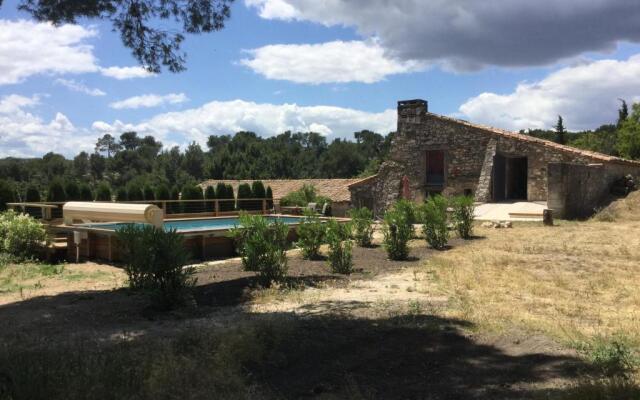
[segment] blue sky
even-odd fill
[[[332,137],[349,137],[355,130],[372,129],[384,134],[394,129],[396,101],[418,97],[428,100],[430,111],[509,129],[549,128],[561,113],[570,129],[588,129],[615,120],[618,98],[640,101],[640,26],[621,19],[639,20],[640,6],[637,1],[568,0],[561,5],[551,0],[537,2],[537,6],[521,0],[488,0],[481,9],[473,1],[406,0],[390,11],[385,0],[331,0],[324,2],[305,0],[236,0],[224,31],[187,37],[183,47],[188,55],[186,72],[145,75],[107,22],[83,21],[80,26],[56,28],[30,20],[27,14],[16,11],[17,0],[6,0],[0,10],[0,156],[40,156],[50,150],[70,156],[81,150],[91,150],[96,138],[105,133],[118,135],[128,128],[156,136],[167,145],[182,145],[194,140],[204,144],[207,136],[247,129],[268,137],[284,130],[314,130]]]

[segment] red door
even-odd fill
[[[440,150],[432,150],[427,152],[426,160],[427,162],[426,168],[427,168],[426,174],[427,186],[443,186],[444,184],[445,173],[444,156],[444,151]]]

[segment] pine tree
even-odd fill
[[[555,142],[561,144],[565,144],[566,142],[565,133],[566,135],[566,130],[563,124],[563,119],[559,114],[557,123],[555,127],[555,131],[556,135]]]

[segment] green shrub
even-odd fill
[[[64,186],[64,190],[66,195],[66,200],[71,201],[76,201],[81,200],[80,195],[80,189],[77,183],[73,180],[68,180]]]
[[[286,252],[287,246],[287,237],[289,229],[282,221],[276,221],[271,223],[264,217],[256,215],[241,214],[239,218],[240,227],[231,229],[229,234],[237,241],[237,248],[242,260],[243,270],[257,272],[262,284],[269,285],[273,282],[281,282],[285,280],[288,269]]]
[[[212,200],[216,199],[216,195],[215,188],[212,186],[207,186],[204,192],[204,198],[207,200]],[[215,202],[211,201],[207,202],[206,203],[206,211],[210,212],[214,212],[215,210]]]
[[[79,197],[81,201],[93,201],[94,196],[93,195],[92,191],[89,185],[85,183],[80,184],[79,193]]]
[[[182,190],[182,200],[204,200],[204,194],[201,187],[195,184],[186,184]],[[203,202],[182,202],[182,212],[189,213],[195,213],[204,211],[204,206]]]
[[[40,192],[36,186],[32,184],[30,184],[27,188],[25,194],[25,201],[28,202],[40,202],[41,200]]]
[[[309,213],[300,223],[297,228],[298,240],[296,245],[302,249],[302,254],[304,259],[317,259],[320,255],[320,246],[324,243],[326,234],[326,225],[316,215]]]
[[[218,199],[224,199],[228,201],[220,201],[219,206],[220,211],[226,211],[224,212],[233,211],[235,207],[234,201],[229,201],[234,199],[234,193],[233,186],[219,182],[216,186],[216,195]]]
[[[0,212],[5,211],[7,208],[6,203],[10,203],[15,201],[15,189],[12,183],[4,180],[0,180]]]
[[[252,197],[258,199],[262,199],[266,197],[266,190],[262,181],[254,181],[251,186],[251,189]]]
[[[141,290],[150,293],[155,307],[164,310],[170,309],[184,304],[189,299],[191,290],[195,284],[194,269],[189,267],[183,267],[188,263],[190,256],[185,246],[183,237],[174,230],[169,231],[149,225],[142,225],[128,224],[120,228],[116,232],[118,240],[122,246],[125,271],[128,275],[130,288]]]
[[[430,196],[422,208],[423,228],[423,232],[429,245],[435,249],[444,249],[448,243],[449,233],[447,223],[447,210],[448,204],[446,199],[440,195],[436,195],[434,196]]]
[[[414,233],[413,226],[411,222],[409,212],[408,214],[405,205],[396,203],[392,208],[385,213],[383,221],[383,241],[384,247],[387,252],[389,258],[393,260],[404,260],[408,258],[409,254],[409,250],[408,243]]]
[[[105,182],[101,182],[98,186],[96,190],[96,195],[95,200],[98,201],[103,201],[108,202],[112,201],[112,194],[110,186]]]
[[[332,219],[327,224],[327,232],[326,236],[329,247],[328,258],[328,262],[333,273],[348,274],[353,272],[352,249],[352,243],[350,239],[350,227],[346,224],[342,224]]]
[[[393,206],[396,211],[405,215],[406,220],[411,224],[415,224],[419,223],[419,210],[417,206],[414,202],[404,199],[400,199]]]
[[[32,217],[26,214],[19,214],[11,210],[0,214],[0,253],[6,253],[18,259],[30,259],[40,257],[46,245],[48,239],[46,231],[43,225]]]
[[[49,185],[47,196],[47,201],[52,202],[63,202],[67,201],[67,197],[65,191],[63,183],[59,178],[54,178]]]
[[[473,233],[474,213],[475,208],[474,203],[474,198],[470,196],[457,196],[451,199],[451,205],[453,209],[452,216],[452,222],[459,236],[464,239],[470,239]]]
[[[282,206],[295,206],[304,207],[311,203],[317,203],[320,208],[326,203],[331,203],[330,199],[326,198],[327,197],[317,195],[316,188],[312,185],[304,184],[302,188],[296,191],[291,192],[286,195],[279,201]]]
[[[356,243],[362,247],[368,247],[372,245],[373,230],[373,214],[366,206],[361,208],[356,208],[349,211],[349,216],[351,219],[352,233]]]
[[[615,377],[630,378],[637,369],[640,361],[635,353],[631,348],[626,340],[622,337],[604,338],[606,337],[597,337],[589,342],[577,344],[578,351],[605,377]]]

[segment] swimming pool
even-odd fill
[[[238,217],[225,217],[223,218],[189,219],[190,220],[172,220],[164,221],[163,227],[166,231],[173,229],[181,233],[209,231],[228,230],[240,225]],[[128,225],[127,223],[96,223],[92,224],[86,224],[78,225],[88,228],[100,229],[104,230],[115,231],[120,227]],[[280,221],[288,225],[298,225],[305,217],[285,216],[264,216],[268,221]],[[134,225],[142,225],[137,223]]]
[[[211,217],[205,218],[164,220],[163,225],[165,230],[174,229],[183,236],[185,246],[195,258],[203,260],[225,258],[237,255],[235,240],[229,236],[229,230],[240,225],[238,216],[230,216],[226,217]],[[128,223],[108,222],[106,223],[88,223],[73,225],[63,225],[56,228],[58,231],[65,232],[67,236],[67,250],[69,259],[95,259],[111,261],[121,261],[122,247],[117,238],[117,229]],[[271,221],[282,220],[289,228],[287,239],[290,243],[297,240],[297,227],[305,217],[301,216],[279,215],[267,215],[263,217]],[[343,223],[349,219],[339,218],[323,218],[321,220],[333,219]]]

